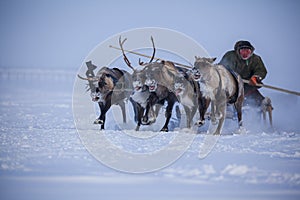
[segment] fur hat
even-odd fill
[[[255,49],[249,41],[239,40],[241,41],[236,42],[234,46],[234,50],[237,51],[243,48],[248,48],[252,50],[252,53]]]

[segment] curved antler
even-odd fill
[[[155,57],[156,50],[153,37],[151,35],[151,40],[153,49],[153,53],[151,58],[149,62],[147,63],[151,63]],[[144,61],[143,63],[139,58],[139,65],[144,65]]]
[[[119,44],[122,51],[123,57],[124,60],[128,67],[129,67],[133,70],[135,69],[132,67],[130,62],[127,57],[123,48],[123,45],[127,39],[126,37],[122,42],[121,39],[121,35],[119,38]]]
[[[95,82],[99,80],[98,79],[94,77],[87,77],[87,78],[80,76],[82,75],[77,74],[78,78],[79,78],[83,80],[91,81]]]
[[[150,64],[152,62],[155,56],[156,50],[154,43],[154,40],[152,36],[151,35],[151,40],[153,48],[153,53],[151,58],[149,62]]]

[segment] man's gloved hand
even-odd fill
[[[261,80],[260,79],[258,76],[254,75],[249,79],[249,85],[255,86],[259,83],[257,82]]]

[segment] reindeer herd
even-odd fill
[[[139,61],[139,66],[133,66],[127,57],[123,48],[126,38],[122,41],[120,36],[119,43],[122,52],[124,61],[128,67],[132,70],[132,73],[116,68],[102,67],[95,75],[93,71],[97,67],[90,61],[86,62],[87,68],[86,77],[78,76],[80,79],[87,80],[89,89],[91,93],[92,100],[98,103],[100,110],[100,115],[94,122],[94,124],[99,124],[101,129],[105,129],[105,124],[106,114],[112,105],[119,105],[121,109],[123,117],[123,122],[126,123],[126,116],[125,103],[128,99],[132,104],[136,126],[135,130],[138,131],[141,125],[149,125],[155,123],[158,113],[162,106],[166,104],[165,117],[165,122],[160,131],[169,131],[168,126],[172,115],[172,111],[175,103],[179,102],[182,106],[186,115],[186,126],[190,129],[192,125],[201,126],[205,124],[205,117],[208,107],[211,106],[211,111],[209,116],[212,124],[216,124],[217,128],[213,134],[220,134],[222,129],[226,113],[226,104],[233,104],[237,112],[238,120],[238,125],[242,127],[242,109],[244,97],[243,84],[241,77],[233,72],[226,69],[222,66],[213,64],[216,59],[196,57],[193,69],[188,69],[177,65],[172,62],[163,60],[158,60],[154,61],[156,50],[152,36],[153,55],[147,63]],[[199,120],[193,125],[193,119],[198,110],[199,116]]]

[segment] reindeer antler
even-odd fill
[[[154,40],[152,36],[151,35],[151,40],[153,48],[153,53],[151,58],[149,62],[150,64],[152,62],[155,56],[156,50],[154,43]]]
[[[152,36],[151,35],[151,40],[153,49],[153,53],[151,58],[149,62],[147,63],[151,63],[155,57],[156,49],[154,44],[154,40]],[[139,58],[139,65],[144,65],[144,61],[143,63]]]
[[[121,35],[119,38],[119,44],[122,51],[123,57],[124,60],[128,67],[129,67],[133,70],[135,69],[132,67],[130,62],[125,53],[124,48],[123,50],[123,45],[127,39],[126,37],[122,42],[121,39]]]
[[[95,77],[85,77],[87,78],[80,76],[82,75],[77,74],[78,78],[82,79],[83,80],[91,81],[95,82],[99,80]]]

